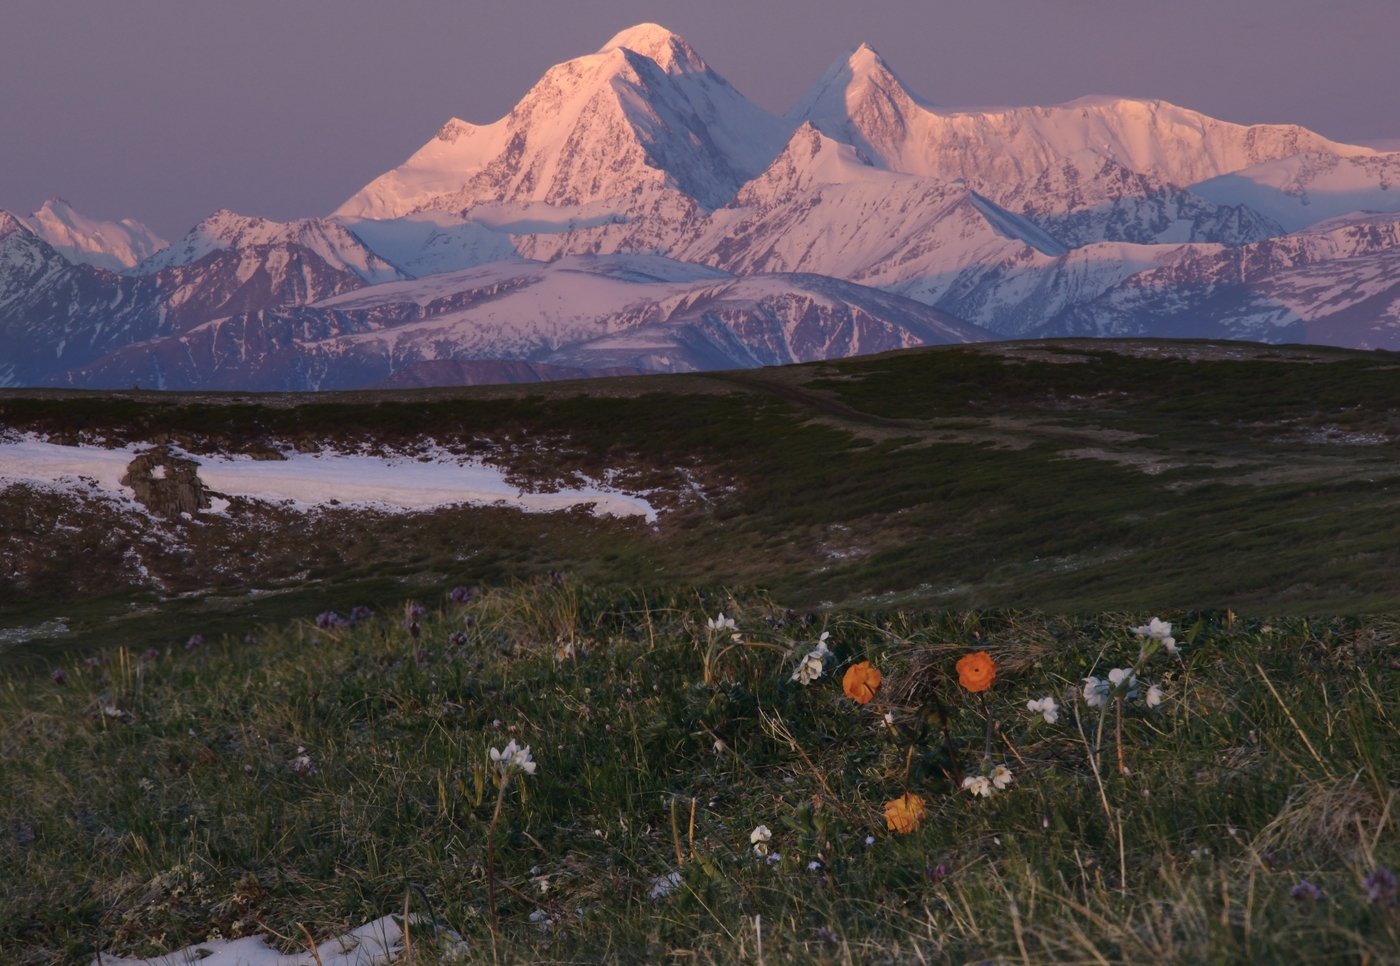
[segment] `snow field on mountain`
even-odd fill
[[[642,497],[597,484],[548,492],[525,492],[507,481],[503,470],[476,460],[454,456],[437,447],[417,454],[385,456],[326,452],[311,454],[289,451],[283,460],[259,460],[237,456],[212,457],[185,453],[179,455],[198,462],[198,475],[208,489],[225,497],[243,497],[309,509],[335,504],[362,506],[379,510],[412,512],[459,504],[509,506],[528,512],[556,512],[592,503],[595,514],[620,517],[641,516],[649,523],[657,520],[657,511]],[[130,501],[134,491],[119,482],[137,453],[149,448],[138,444],[112,450],[96,446],[66,446],[30,437],[0,441],[0,488],[19,482],[65,488],[96,488],[110,498]]]

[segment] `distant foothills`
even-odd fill
[[[483,126],[452,118],[401,165],[377,177],[328,215],[283,223],[218,210],[171,245],[135,221],[95,222],[56,198],[28,217],[0,211],[0,386],[257,390],[312,390],[469,384],[751,367],[841,357],[930,344],[1066,336],[1220,338],[1400,350],[1400,154],[1333,142],[1299,126],[1230,124],[1161,101],[1094,96],[1055,106],[970,111],[940,108],[909,91],[877,53],[865,44],[840,57],[785,116],[767,113],[715,73],[682,38],[652,23],[621,31],[597,51],[551,68],[505,117]]]

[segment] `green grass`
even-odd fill
[[[1126,630],[1148,612],[1075,618],[1020,611],[829,610],[814,618],[786,611],[766,595],[693,592],[643,595],[566,581],[496,588],[465,607],[433,596],[416,640],[395,612],[344,630],[319,631],[306,619],[150,659],[109,647],[99,667],[68,661],[66,684],[20,670],[0,697],[0,935],[7,962],[89,961],[97,950],[150,955],[219,933],[325,937],[402,907],[410,883],[412,910],[462,934],[475,961],[742,961],[766,961],[1393,962],[1400,958],[1400,908],[1369,901],[1363,880],[1378,868],[1399,866],[1400,626],[1393,619],[1265,621],[1172,611],[1184,659],[1150,658],[1141,675],[1168,696],[1158,709],[1131,702],[1124,718],[1120,775],[1111,714],[1094,757],[1099,719],[1079,695],[1082,677],[1136,660],[1139,641]],[[1000,668],[986,706],[996,724],[992,759],[1015,772],[1012,787],[984,801],[953,790],[947,748],[964,773],[980,769],[987,730],[980,701],[957,687],[952,664],[972,646],[990,651]],[[487,845],[495,800],[486,753],[513,737],[531,747],[540,772],[510,780],[496,836],[497,922],[489,914]],[[929,819],[909,836],[886,831],[880,810],[906,786],[928,801]],[[885,673],[880,699],[863,708],[841,695],[842,669],[866,658]],[[824,629],[835,653],[822,678],[803,688],[789,674]],[[721,610],[737,618],[746,645],[713,638],[704,622]],[[770,864],[751,853],[749,832],[767,824],[783,860]],[[1025,700],[1051,694],[1063,705],[1053,726],[1024,710]],[[655,877],[681,873],[671,896],[648,898]],[[1302,879],[1322,889],[1318,902],[1289,896]],[[315,774],[296,774],[298,748],[315,763]],[[897,739],[878,726],[884,710],[896,714]],[[353,599],[329,592],[324,604],[345,611]],[[949,744],[936,727],[940,707],[947,712]]]
[[[97,645],[119,632],[132,647],[176,643],[203,612],[211,632],[282,618],[331,585],[383,605],[444,581],[505,583],[557,568],[605,589],[762,586],[801,606],[901,604],[949,608],[1020,607],[1068,613],[1153,607],[1281,614],[1388,612],[1400,603],[1400,380],[1391,354],[1202,343],[1068,342],[923,350],[780,369],[515,388],[291,396],[12,392],[0,399],[0,427],[62,439],[169,440],[192,450],[257,452],[287,446],[413,445],[427,438],[495,459],[526,486],[617,471],[620,485],[648,492],[663,510],[659,527],[573,515],[536,518],[498,510],[457,508],[405,518],[334,508],[308,516],[268,506],[240,505],[230,518],[174,525],[158,540],[143,517],[11,486],[0,500],[0,627],[30,627],[65,616],[73,634],[0,655],[4,661]],[[128,602],[145,597],[178,607],[181,620],[129,612]],[[133,551],[160,586],[134,568]],[[277,593],[235,601],[250,589]]]

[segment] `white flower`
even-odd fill
[[[805,656],[791,675],[791,680],[798,681],[805,686],[822,675],[824,668],[824,657],[830,653],[820,650],[813,650]]]
[[[707,620],[707,629],[713,632],[719,632],[728,631],[732,632],[737,631],[737,626],[734,620],[725,616],[721,611],[716,618]]]
[[[893,711],[885,711],[882,717],[884,725],[888,728],[893,728],[895,723],[895,717]]]
[[[1153,617],[1148,624],[1130,628],[1133,633],[1159,642],[1169,655],[1178,656],[1180,652],[1172,635],[1172,624]]]
[[[1147,624],[1131,628],[1132,632],[1140,636],[1145,636],[1157,640],[1162,640],[1171,636],[1172,632],[1172,623],[1164,622],[1154,616]]]
[[[991,781],[987,776],[977,775],[963,778],[962,787],[974,796],[990,797],[993,793],[993,786]]]
[[[876,840],[873,835],[867,835],[863,841],[865,846],[869,847],[874,845]]]
[[[823,867],[820,861],[815,859],[810,861],[807,866],[808,871],[817,872],[821,871]]]
[[[1138,693],[1136,675],[1131,669],[1121,668],[1114,668],[1109,671],[1108,680],[1115,695],[1121,695],[1130,699],[1136,697]]]
[[[663,875],[653,878],[650,883],[650,888],[648,892],[648,898],[655,900],[664,898],[672,893],[679,885],[681,881],[681,875],[679,871],[672,871]]]
[[[1156,707],[1162,703],[1164,699],[1164,693],[1159,686],[1154,684],[1149,687],[1146,699],[1147,706],[1150,708]]]
[[[1046,722],[1052,724],[1056,723],[1058,719],[1058,706],[1053,697],[1047,696],[1042,698],[1027,701],[1026,706],[1028,711],[1042,714]]]
[[[1003,790],[1013,782],[1013,776],[1010,770],[1004,765],[998,765],[993,768],[990,776],[990,780],[997,790]]]
[[[765,843],[771,840],[772,836],[771,830],[765,825],[760,824],[750,833],[750,840],[751,844]]]
[[[818,640],[816,651],[827,657],[831,653],[826,643],[831,634],[827,631],[823,631]]]
[[[496,764],[499,771],[504,775],[514,768],[522,771],[528,775],[534,775],[538,765],[532,759],[529,746],[520,747],[515,739],[511,739],[503,750],[493,748],[489,749],[489,758]]]
[[[1087,704],[1092,708],[1103,706],[1107,704],[1110,690],[1110,685],[1108,681],[1102,680],[1095,676],[1084,677],[1083,695]]]

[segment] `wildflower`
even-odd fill
[[[738,630],[735,621],[731,618],[726,617],[721,611],[716,618],[707,620],[707,629],[712,632],[735,632]]]
[[[681,881],[681,875],[679,871],[673,871],[651,879],[648,898],[655,900],[664,898],[672,893],[679,885]]]
[[[993,786],[991,781],[987,776],[977,775],[963,778],[962,787],[974,796],[990,797],[993,793]]]
[[[150,661],[158,659],[160,656],[160,650],[154,646],[144,651],[140,656],[142,661]]]
[[[289,766],[295,774],[301,777],[310,777],[317,774],[317,770],[309,755],[307,755],[304,747],[298,746],[297,750],[298,754],[289,762]]]
[[[1058,706],[1053,697],[1047,696],[1043,698],[1027,701],[1026,706],[1028,711],[1041,714],[1046,722],[1052,724],[1056,723],[1058,719]]]
[[[351,620],[357,622],[367,620],[372,616],[372,610],[368,607],[364,605],[355,605],[351,610],[349,615]]]
[[[902,834],[909,834],[918,828],[928,816],[923,797],[907,793],[885,804],[885,816],[887,827],[892,831]]]
[[[1109,681],[1102,680],[1095,676],[1084,677],[1083,694],[1086,702],[1091,708],[1104,706],[1108,700],[1110,689]]]
[[[196,633],[189,637],[185,645],[186,651],[193,651],[198,649],[204,645],[204,638],[202,634]]]
[[[519,770],[528,775],[534,775],[538,764],[532,760],[529,746],[520,747],[515,739],[511,739],[503,750],[493,748],[489,749],[489,757],[503,776],[514,770]]]
[[[459,604],[465,604],[471,602],[475,596],[475,589],[462,586],[454,586],[449,592],[449,599],[453,602]]]
[[[1151,708],[1159,706],[1164,701],[1164,693],[1160,686],[1154,684],[1149,687],[1146,698],[1147,707]]]
[[[1316,902],[1322,899],[1322,890],[1316,885],[1307,880],[1301,880],[1289,890],[1290,897],[1296,900],[1308,902]]]
[[[1378,905],[1395,906],[1400,898],[1400,886],[1394,873],[1386,867],[1380,866],[1362,881],[1367,891],[1368,899],[1372,904]]]
[[[750,841],[756,855],[762,857],[768,855],[770,850],[768,844],[772,838],[772,831],[765,825],[761,824],[754,828],[750,835]]]
[[[766,862],[771,865],[781,862],[782,858],[782,853],[774,851],[770,853],[766,856]]]
[[[869,847],[874,845],[876,840],[873,835],[868,835],[864,838],[863,842],[865,846]]]
[[[56,667],[51,673],[51,679],[57,684],[63,685],[67,683],[69,679],[69,675],[65,669],[61,667]]]
[[[881,685],[882,673],[867,661],[862,661],[848,668],[843,678],[843,690],[846,695],[860,704],[868,704],[875,696]]]
[[[342,617],[332,610],[329,610],[319,613],[315,619],[315,626],[320,629],[330,629],[341,628],[349,626],[349,621]]]
[[[824,668],[825,654],[819,650],[813,650],[805,656],[791,675],[791,680],[797,681],[805,686],[822,675]]]
[[[1170,656],[1179,656],[1179,649],[1172,634],[1172,624],[1153,617],[1148,624],[1129,628],[1134,634],[1159,642]]]
[[[1136,675],[1131,669],[1121,668],[1114,668],[1109,671],[1108,680],[1115,694],[1130,698],[1136,697],[1138,693]]]
[[[972,693],[981,692],[989,689],[996,677],[996,664],[986,651],[978,651],[962,656],[956,665],[960,685]]]
[[[1010,770],[1004,765],[998,765],[993,768],[989,779],[997,790],[1003,790],[1011,784],[1013,780],[1013,776]]]
[[[813,859],[807,864],[807,870],[813,872],[819,872],[823,869],[823,865],[820,860]]]

